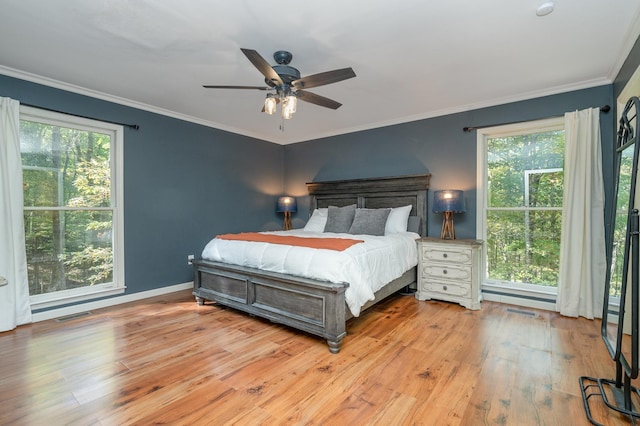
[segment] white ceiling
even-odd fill
[[[0,73],[71,90],[281,144],[287,144],[566,91],[611,83],[640,32],[640,0],[556,0],[552,15],[536,17],[536,10],[545,0],[331,0],[313,1],[287,0],[0,0]],[[335,111],[300,101],[295,117],[285,122],[285,131],[279,131],[281,118],[260,113],[266,92],[255,90],[219,90],[202,88],[203,84],[264,86],[264,78],[242,53],[239,48],[256,49],[271,65],[273,52],[286,49],[294,54],[292,64],[303,76],[351,66],[358,77],[308,91],[342,102],[343,106]]]

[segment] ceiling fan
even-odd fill
[[[297,99],[327,108],[338,109],[342,104],[331,99],[307,91],[306,89],[339,82],[357,76],[351,67],[339,69],[302,77],[297,69],[289,65],[293,56],[289,51],[278,51],[273,54],[274,59],[277,64],[272,66],[255,50],[241,48],[241,50],[253,65],[264,75],[266,86],[205,85],[202,87],[217,89],[248,89],[268,91],[262,111],[268,114],[274,114],[278,103],[282,103],[282,119],[290,119],[297,107]]]

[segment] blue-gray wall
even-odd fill
[[[465,190],[468,211],[455,217],[457,237],[475,237],[477,144],[475,132],[465,133],[462,127],[491,125],[505,122],[524,121],[562,115],[567,111],[607,105],[615,106],[615,99],[640,63],[640,46],[638,41],[613,84],[530,100],[284,146],[277,145],[121,105],[0,75],[0,96],[7,96],[25,103],[105,120],[139,124],[140,130],[125,129],[124,157],[125,243],[125,272],[128,294],[190,281],[194,278],[191,269],[186,264],[186,254],[199,254],[211,236],[224,232],[278,229],[283,219],[274,212],[275,198],[283,193],[299,197],[298,213],[293,216],[294,227],[301,227],[307,220],[308,200],[305,182],[432,173],[431,191],[450,188]],[[614,110],[601,116],[604,178],[607,189],[612,187],[612,155],[615,138],[615,114]],[[429,235],[439,235],[442,216],[429,213]]]
[[[5,76],[0,75],[0,96],[16,99],[23,103],[104,120],[138,124],[140,130],[125,128],[124,145],[124,233],[126,294],[134,293],[186,282],[193,281],[193,272],[186,260],[188,254],[199,256],[207,241],[218,233],[275,229],[281,227],[282,218],[275,213],[276,198],[283,192],[283,146],[226,132],[157,114]]]
[[[308,216],[309,200],[306,194],[305,182],[357,178],[395,176],[426,173],[432,173],[430,199],[434,190],[447,189],[457,189],[465,191],[467,212],[454,216],[457,238],[474,238],[476,234],[476,194],[477,132],[463,132],[464,127],[483,126],[509,122],[527,121],[561,115],[569,111],[614,104],[612,84],[598,87],[423,120],[289,145],[285,146],[285,188],[287,194],[298,196],[298,211],[293,218],[294,227],[302,226]],[[601,112],[601,124],[605,186],[610,189],[612,177],[611,170],[614,137],[614,115],[613,110],[607,114]],[[443,216],[429,212],[429,235],[439,235]]]

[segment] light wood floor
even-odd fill
[[[411,296],[395,296],[348,323],[348,334],[339,355],[330,354],[325,341],[215,305],[198,306],[188,291],[92,312],[90,316],[61,322],[45,321],[0,334],[0,424],[23,425],[233,424],[350,425],[578,425],[587,424],[578,381],[579,376],[613,378],[614,366],[599,335],[599,321],[565,318],[551,312],[530,310],[484,301],[480,311],[469,311],[457,305],[440,302],[418,302]],[[594,417],[607,425],[628,424],[594,398]]]

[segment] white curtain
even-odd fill
[[[12,330],[18,325],[31,322],[31,314],[29,298],[23,217],[23,187],[20,152],[19,129],[19,102],[8,98],[0,98],[0,252],[0,298],[0,332]]]
[[[602,161],[599,116],[599,108],[565,113],[565,152],[562,233],[558,293],[556,308],[563,315],[574,317],[581,316],[591,319],[601,317],[603,302],[606,266],[604,224],[604,188],[602,176]]]

